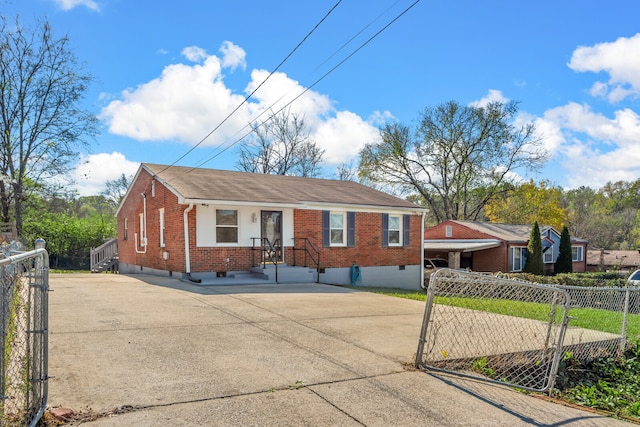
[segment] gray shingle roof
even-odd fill
[[[260,174],[223,170],[162,165],[143,163],[142,167],[185,200],[202,202],[208,201],[252,202],[296,205],[315,204],[358,205],[376,207],[390,207],[417,210],[423,210],[423,208],[410,202],[355,182],[347,181]]]
[[[494,223],[484,222],[460,221],[452,221],[459,224],[480,232],[485,233],[506,241],[528,241],[531,233],[532,225]],[[586,240],[572,236],[570,236],[571,241],[575,243],[583,242],[586,243]],[[541,225],[540,228],[541,233],[543,234],[549,229],[554,227]],[[553,229],[559,234],[558,230]]]

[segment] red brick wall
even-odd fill
[[[185,272],[184,228],[183,215],[186,205],[179,205],[176,196],[159,182],[155,182],[155,196],[152,195],[152,178],[146,171],[142,170],[118,214],[119,257],[122,263],[169,271]],[[351,248],[344,247],[322,248],[322,210],[294,210],[294,237],[308,237],[321,252],[321,268],[350,267],[354,262],[361,266],[379,266],[420,265],[422,247],[420,215],[412,215],[410,247],[382,247],[382,213],[356,213],[356,246]],[[196,211],[195,207],[189,212],[190,272],[243,271],[259,263],[260,252],[247,247],[196,247]],[[140,229],[139,216],[143,211],[143,198],[140,193],[146,193],[147,211],[147,244],[146,253],[136,253],[137,242],[139,252],[144,250],[139,244]],[[159,209],[165,207],[165,248],[160,247]],[[285,263],[293,265],[293,248],[284,248]],[[128,218],[128,239],[124,239],[124,218]],[[163,260],[163,252],[169,252],[169,259]],[[303,255],[298,255],[299,265]],[[139,234],[136,242],[135,233]]]
[[[321,267],[328,268],[350,267],[354,262],[362,267],[377,266],[420,265],[422,248],[421,229],[422,216],[418,215],[411,215],[411,230],[410,247],[382,247],[382,213],[355,212],[355,247],[322,247],[322,210],[308,210],[296,209],[294,213],[294,233],[296,238],[308,237],[320,252],[321,262]]]
[[[152,178],[147,172],[143,170],[131,189],[127,198],[118,214],[119,260],[124,263],[169,271],[183,272],[185,263],[183,228],[183,212],[186,206],[177,204],[177,197],[157,181],[154,183],[155,191],[152,195]],[[140,227],[139,214],[143,213],[143,198],[140,193],[146,193],[147,229],[147,244],[146,253],[136,253],[136,244],[138,251],[145,251],[139,244],[141,230]],[[159,209],[165,207],[165,248],[160,247]],[[124,241],[124,218],[128,218],[128,238]],[[163,254],[166,250],[169,254],[169,260],[163,260]],[[190,213],[190,217],[195,218],[195,209]],[[195,230],[190,230],[193,234],[191,240],[195,240]],[[136,243],[135,233],[139,235]]]
[[[503,243],[500,247],[473,252],[473,265],[472,270],[480,272],[509,272],[509,267],[508,252],[507,245]]]
[[[424,238],[433,240],[448,239],[495,239],[495,237],[472,229],[457,223],[450,221],[446,221],[434,226],[426,229],[424,233]],[[449,237],[446,236],[446,226],[451,226],[452,230],[452,235]]]

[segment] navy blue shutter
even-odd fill
[[[350,247],[354,247],[355,245],[355,212],[347,212],[347,246]]]
[[[329,247],[330,245],[330,211],[322,211],[322,243],[323,247]]]
[[[382,216],[382,246],[384,247],[388,247],[389,234],[388,225],[389,220],[389,216],[387,213],[383,213]]]
[[[404,235],[403,242],[403,246],[408,247],[410,244],[410,224],[411,216],[407,214],[406,213],[403,217],[403,223],[404,221],[403,228]]]

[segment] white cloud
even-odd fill
[[[469,104],[475,107],[485,107],[492,102],[497,102],[506,103],[510,100],[502,95],[501,90],[489,89],[488,93],[484,97],[479,100],[473,101]]]
[[[246,59],[245,61],[246,54],[244,50],[238,46],[229,41],[224,41],[219,51],[223,54],[222,63],[223,68],[230,68],[232,71],[239,67],[243,70],[246,69]]]
[[[337,111],[332,100],[327,96],[304,87],[298,82],[280,71],[271,75],[267,70],[255,69],[250,72],[250,79],[244,89],[244,93],[236,93],[225,84],[223,71],[246,67],[244,50],[230,42],[224,42],[220,49],[221,55],[212,55],[196,45],[181,50],[183,55],[192,64],[173,64],[166,66],[159,77],[131,89],[125,90],[102,109],[100,117],[108,126],[109,132],[141,141],[178,141],[193,145],[197,144],[237,108],[234,114],[204,142],[201,146],[226,146],[247,132],[249,123],[262,122],[271,115],[286,107],[290,113],[303,118],[311,136],[317,144],[326,149],[325,160],[330,165],[350,161],[365,144],[378,138],[377,126],[393,117],[389,111],[375,112],[367,121],[351,111]],[[257,89],[250,99],[243,104],[244,98]]]
[[[367,143],[376,142],[379,138],[379,129],[352,112],[346,111],[336,113],[336,116],[325,121],[319,125],[311,137],[316,143],[326,150],[324,157],[325,161],[329,164],[336,165],[343,163],[348,163],[352,158],[356,157],[363,146]]]
[[[125,156],[117,151],[110,153],[103,153],[88,155],[81,155],[80,160],[75,170],[70,174],[70,178],[74,181],[80,195],[81,196],[97,195],[104,191],[106,181],[119,178],[123,173],[128,177],[136,173],[139,167],[139,163],[126,160]]]
[[[92,10],[96,11],[100,11],[100,7],[95,1],[91,0],[54,0],[55,3],[63,10],[67,11],[79,6],[84,6]]]
[[[281,72],[277,72],[269,77],[269,71],[257,69],[251,72],[251,81],[245,89],[245,93],[248,95],[261,86],[251,99],[256,102],[250,106],[254,112],[258,113],[268,109],[275,112],[290,104],[289,108],[291,112],[304,117],[309,126],[315,127],[325,114],[329,113],[333,110],[332,103],[328,97],[312,90],[308,90],[297,82]]]
[[[634,181],[640,176],[640,150],[637,145],[640,140],[640,115],[629,109],[622,109],[615,112],[613,119],[592,111],[590,106],[571,102],[563,106],[547,110],[542,118],[537,121],[537,126],[551,142],[546,143],[554,148],[560,162],[566,170],[568,182],[571,187],[584,185],[600,189],[606,182],[619,180]]]
[[[190,61],[199,63],[203,61],[208,56],[205,49],[195,46],[184,47],[181,53],[186,58]]]
[[[194,65],[174,64],[165,67],[160,77],[140,85],[136,88],[123,91],[120,95],[120,99],[112,101],[101,111],[100,118],[108,124],[109,132],[141,141],[150,141],[175,140],[192,144],[197,143],[227,116],[245,98],[241,95],[234,94],[223,84],[221,71],[222,67],[220,59],[214,55],[208,56],[199,48],[191,47],[182,51],[188,59],[202,61]],[[245,108],[239,110],[226,125],[203,145],[216,145],[222,143],[231,133],[244,126],[250,121],[249,111]]]
[[[595,96],[605,97],[611,102],[618,102],[629,96],[640,96],[640,54],[640,32],[634,36],[629,38],[622,37],[613,42],[597,44],[593,46],[580,46],[574,52],[568,66],[578,72],[592,72],[596,73],[605,72],[609,75],[609,81],[605,82],[597,82],[592,88],[590,93]]]

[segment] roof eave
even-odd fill
[[[270,207],[276,206],[281,208],[302,209],[318,210],[325,209],[340,209],[344,210],[351,209],[361,212],[413,212],[417,214],[421,214],[429,210],[419,207],[409,207],[376,205],[363,205],[332,203],[306,202],[293,203],[271,202],[262,202],[227,200],[202,199],[186,198],[178,195],[178,203],[185,205],[193,204],[208,205],[233,206]]]

